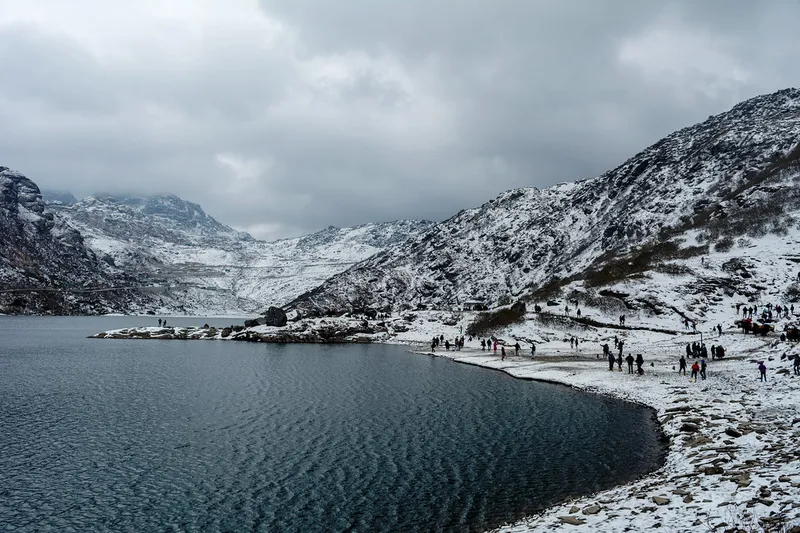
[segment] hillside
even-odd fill
[[[89,196],[71,205],[55,201],[50,207],[83,235],[88,246],[105,262],[145,280],[152,287],[149,291],[151,303],[146,309],[161,314],[250,314],[262,311],[270,305],[281,305],[354,264],[430,226],[427,221],[403,221],[368,224],[352,228],[330,227],[306,236],[270,242],[259,241],[218,221],[204,212],[200,206],[172,195],[145,197],[119,196]]]
[[[307,310],[335,310],[372,307],[457,309],[467,302],[482,302],[491,307],[517,299],[535,302],[564,297],[600,307],[665,312],[698,290],[729,295],[758,299],[766,290],[763,278],[754,284],[747,276],[767,250],[775,260],[775,290],[784,296],[793,289],[797,255],[797,228],[800,215],[800,90],[788,89],[748,100],[699,124],[677,131],[601,176],[542,190],[530,188],[507,191],[480,207],[465,210],[407,242],[381,252],[305,294],[287,306]],[[655,290],[638,290],[646,286],[673,292],[660,298]]]
[[[136,284],[136,280],[101,262],[85,244],[81,234],[48,209],[36,184],[22,175],[5,167],[0,167],[0,312],[18,314],[90,314],[125,311],[137,298],[126,291],[107,290],[111,288]]]

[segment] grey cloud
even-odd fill
[[[46,187],[72,190],[77,196],[101,190],[151,193],[172,192],[198,203],[222,221],[240,227],[268,227],[271,236],[394,218],[444,218],[516,186],[542,186],[599,174],[672,131],[726,109],[739,99],[797,84],[794,69],[798,39],[793,28],[800,6],[786,2],[648,2],[617,0],[459,2],[412,0],[398,2],[303,0],[261,0],[261,15],[281,31],[267,36],[258,25],[237,26],[229,20],[205,24],[197,41],[184,45],[182,53],[158,53],[148,41],[147,29],[120,57],[98,55],[52,25],[0,21],[0,123],[14,125],[0,129],[0,164],[15,167]],[[633,59],[619,56],[626,45]],[[231,4],[218,3],[221,14]]]

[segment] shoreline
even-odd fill
[[[658,528],[676,532],[713,531],[725,531],[737,527],[750,531],[761,525],[773,528],[780,524],[800,525],[800,448],[792,445],[800,440],[800,376],[792,376],[792,357],[800,355],[800,343],[779,342],[775,337],[757,337],[730,331],[714,336],[706,333],[705,342],[725,344],[727,355],[723,360],[709,361],[708,380],[693,382],[675,371],[676,364],[687,343],[701,340],[700,333],[666,331],[660,323],[622,330],[599,327],[577,327],[569,323],[544,323],[534,315],[496,332],[499,337],[537,343],[537,357],[508,355],[502,362],[499,355],[474,348],[477,338],[461,351],[429,350],[429,338],[441,334],[450,339],[459,335],[470,317],[466,312],[459,324],[444,325],[444,312],[425,312],[402,318],[403,329],[375,331],[386,326],[353,318],[319,319],[283,328],[260,326],[222,336],[219,330],[208,336],[202,328],[174,328],[185,332],[194,331],[197,339],[260,342],[350,342],[403,344],[410,353],[448,358],[456,362],[502,371],[514,378],[558,384],[643,405],[654,411],[662,439],[668,439],[663,464],[650,474],[631,482],[551,506],[518,522],[497,527],[494,532],[523,533],[561,528],[583,532],[619,532]],[[628,352],[644,354],[644,376],[608,371],[608,364],[599,354],[599,346],[620,336]],[[180,339],[186,335],[162,335],[160,327],[130,328],[130,332],[148,332],[145,338]],[[767,360],[768,383],[759,383],[755,361]],[[134,338],[125,330],[113,330],[97,336],[107,338]],[[581,337],[581,348],[572,347],[570,339]],[[322,330],[333,336],[319,337]]]
[[[577,531],[630,531],[662,526],[670,531],[696,531],[699,526],[721,531],[744,524],[794,524],[800,520],[800,503],[793,502],[800,493],[800,451],[791,457],[780,456],[775,449],[757,450],[770,456],[756,459],[760,453],[752,453],[759,435],[771,435],[788,444],[796,442],[800,432],[792,428],[800,419],[787,426],[770,431],[760,427],[734,429],[735,424],[748,424],[747,420],[729,419],[707,407],[706,418],[694,416],[699,403],[725,404],[703,393],[691,400],[674,402],[677,396],[685,396],[686,386],[674,385],[676,394],[644,395],[621,390],[618,379],[603,386],[603,375],[619,378],[620,372],[602,371],[603,360],[548,361],[548,353],[537,354],[537,358],[508,356],[504,362],[497,356],[472,349],[436,352],[411,349],[411,353],[448,358],[456,362],[503,372],[517,379],[558,384],[639,404],[652,409],[663,439],[668,439],[662,462],[658,468],[638,479],[599,492],[577,497],[544,509],[515,523],[501,526],[493,532],[524,533],[562,527]],[[715,372],[723,375],[738,374],[748,362],[744,356],[715,362]],[[772,374],[773,378],[786,378],[795,382],[791,388],[797,391],[800,379],[792,379],[789,374]],[[717,391],[721,397],[726,392],[706,386],[705,393]],[[652,371],[660,379],[669,375]],[[792,432],[790,438],[783,438],[786,431]],[[758,472],[760,464],[768,472]],[[773,483],[757,485],[758,480]],[[723,424],[716,424],[717,420],[728,420]],[[732,435],[725,432],[733,428]]]

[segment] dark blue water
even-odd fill
[[[111,318],[0,318],[0,531],[120,531],[143,532],[186,531],[300,531],[480,531],[513,520],[571,495],[590,492],[637,477],[657,466],[661,457],[656,425],[647,409],[560,386],[516,380],[500,373],[409,353],[404,348],[388,346],[273,345],[206,341],[134,341],[90,340],[82,337],[100,330],[147,322],[153,319]],[[201,319],[222,326],[231,321]]]

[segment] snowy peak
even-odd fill
[[[220,223],[205,213],[199,205],[184,200],[174,195],[145,197],[131,196],[120,197],[108,196],[90,196],[72,205],[52,205],[64,218],[88,236],[95,236],[133,242],[146,242],[154,239],[173,244],[206,246],[212,243],[217,246],[234,247],[237,242],[254,240],[249,234],[241,232]]]
[[[800,90],[790,89],[748,100],[701,123],[673,133],[602,176],[543,189],[518,189],[505,192],[480,207],[464,210],[416,238],[382,252],[329,281],[291,304],[298,307],[330,309],[402,306],[455,307],[467,300],[483,301],[493,306],[501,300],[523,298],[591,275],[598,283],[613,265],[624,271],[616,262],[630,255],[660,255],[653,248],[691,232],[703,231],[718,240],[774,221],[754,213],[756,204],[773,213],[792,213],[800,203],[796,195],[800,156]],[[645,269],[652,264],[642,260],[638,268]],[[668,247],[674,251],[677,241]]]

